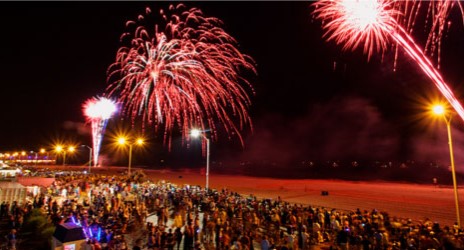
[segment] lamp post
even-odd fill
[[[59,145],[55,147],[55,151],[58,153],[64,152],[63,153],[63,164],[61,165],[65,166],[66,164],[66,154],[68,150],[70,154],[71,153],[75,151],[75,147],[73,146],[69,146],[67,151],[63,146]]]
[[[59,154],[64,150],[63,147],[64,146],[58,145],[55,147],[56,156],[55,161],[55,165],[57,162],[58,154]],[[63,164],[64,166],[64,163]]]
[[[451,115],[447,116],[445,110],[445,108],[441,105],[437,105],[433,107],[433,112],[437,115],[441,115],[445,121],[447,128],[448,140],[450,156],[451,167],[453,184],[454,195],[456,212],[457,222],[459,228],[461,227],[460,218],[459,203],[459,199],[457,185],[455,169],[454,157],[453,150],[452,142],[451,129]]]
[[[34,153],[35,157],[34,160],[34,164],[35,168],[37,168],[38,158],[38,152],[32,151],[30,151],[30,153]]]
[[[93,149],[89,146],[85,145],[81,145],[81,147],[87,147],[89,150],[89,163],[88,172],[90,175],[91,170],[92,160],[92,155]]]
[[[71,153],[73,153],[75,151],[75,147],[73,146],[69,146],[68,148],[68,152]]]
[[[42,160],[42,164],[45,164],[45,159],[44,158],[45,156],[43,154],[45,154],[46,150],[43,148],[41,148],[39,152],[41,155],[42,153]],[[47,156],[47,160],[48,162],[48,158]]]
[[[63,150],[63,166],[67,165],[65,164],[66,162],[66,150]]]
[[[20,153],[16,152],[13,154],[14,158],[15,166],[18,162],[18,158],[19,154]]]
[[[139,138],[132,142],[133,143],[128,142],[127,138],[123,137],[119,137],[117,141],[119,145],[128,145],[129,147],[128,171],[128,175],[130,178],[131,174],[131,170],[132,154],[133,145],[137,145],[140,146],[144,144],[144,140],[141,138]]]
[[[210,159],[210,139],[205,136],[204,132],[197,129],[193,129],[190,134],[192,137],[197,138],[201,136],[202,138],[206,140],[206,174],[205,172],[206,178],[206,183],[205,187],[208,191],[209,187],[209,177]]]
[[[28,162],[26,160],[27,158],[26,153],[27,152],[23,151],[22,150],[20,160],[21,166],[24,162]]]

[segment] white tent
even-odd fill
[[[0,203],[4,202],[3,201],[7,202],[11,204],[15,201],[19,204],[23,204],[25,202],[26,198],[26,187],[16,182],[2,181],[0,183]]]

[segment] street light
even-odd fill
[[[73,146],[69,146],[68,148],[68,152],[71,153],[73,153],[75,151],[75,147]],[[64,160],[63,165],[65,165],[66,153],[66,151],[64,151]]]
[[[89,146],[85,145],[81,145],[81,147],[87,147],[89,150],[89,167],[88,172],[90,175],[91,170],[92,160],[92,155],[93,149]]]
[[[18,158],[19,154],[20,153],[16,152],[12,155],[14,156],[15,164],[19,163],[18,162]]]
[[[436,105],[432,107],[432,110],[434,114],[439,115],[443,117],[447,126],[448,139],[450,156],[453,184],[455,203],[456,210],[457,222],[459,228],[461,227],[460,220],[459,201],[457,185],[455,169],[454,158],[452,142],[451,131],[451,115],[446,116],[446,111],[444,107],[441,105]]]
[[[131,144],[126,137],[120,137],[118,138],[117,139],[117,143],[122,146],[125,145],[129,145],[129,154],[128,171],[128,175],[130,178],[131,174],[131,169],[132,153],[133,145],[137,145],[140,146],[144,144],[144,140],[142,138],[138,138],[134,141]]]
[[[190,133],[191,136],[195,138],[201,137],[206,140],[206,150],[207,148],[206,157],[206,185],[205,187],[207,191],[209,188],[209,177],[210,159],[210,139],[205,136],[204,132],[197,129],[192,129]]]
[[[59,145],[58,144],[55,148],[56,155],[55,160],[55,164],[57,164],[57,160],[58,156],[57,155],[61,153],[64,149],[63,150],[63,146]]]
[[[24,151],[21,152],[20,162],[22,165],[25,161],[25,158],[28,158],[24,156],[26,156],[26,152]]]
[[[46,149],[44,148],[40,148],[39,153],[42,154],[42,164],[46,164],[46,162],[48,162],[49,158],[48,160],[49,157],[47,156],[47,161],[46,160],[45,162],[45,158],[44,154],[46,153]],[[48,155],[48,153],[46,154]]]
[[[73,153],[75,151],[75,147],[73,146],[69,146],[67,151],[63,146],[59,145],[58,145],[55,147],[55,151],[58,153],[64,152],[63,153],[63,166],[65,166],[66,160],[66,152],[68,151],[69,153]]]
[[[30,151],[31,155],[33,152],[35,156],[35,160],[34,162],[35,164],[34,165],[37,169],[38,157],[38,152],[32,151]]]

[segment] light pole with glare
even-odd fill
[[[63,147],[64,146],[58,145],[55,147],[56,156],[55,160],[55,164],[57,164],[58,154],[59,154],[64,150]]]
[[[81,147],[87,147],[89,150],[89,167],[88,172],[90,175],[91,170],[92,160],[92,154],[93,150],[92,147],[85,145],[81,145]]]
[[[46,160],[45,162],[45,156],[44,155],[46,151],[44,148],[41,148],[39,152],[41,155],[42,153],[42,164],[45,164]],[[50,157],[47,156],[47,163],[49,159],[48,158]],[[48,156],[48,153],[47,154]]]
[[[461,226],[460,221],[459,200],[457,185],[455,169],[454,157],[453,150],[452,142],[451,129],[451,115],[446,116],[446,111],[444,107],[441,105],[435,105],[433,108],[433,112],[437,115],[441,115],[444,119],[447,127],[448,139],[449,148],[450,156],[451,167],[453,183],[454,194],[456,211],[457,222],[459,229]]]
[[[22,157],[20,157],[20,162],[22,163],[26,162],[25,161],[26,158],[27,160],[26,153],[25,151],[22,151],[21,154]]]
[[[144,144],[144,140],[141,138],[136,139],[134,142],[130,143],[128,141],[125,137],[119,137],[117,140],[118,144],[121,145],[128,145],[129,147],[128,171],[128,175],[130,178],[131,174],[131,170],[132,154],[133,145],[137,145],[140,146]]]
[[[205,172],[206,178],[206,183],[205,187],[208,191],[209,187],[209,177],[210,159],[210,139],[205,136],[204,132],[197,129],[193,129],[190,134],[192,137],[197,138],[201,136],[202,138],[206,140],[206,174]]]
[[[64,152],[63,153],[63,164],[61,165],[65,166],[66,162],[66,152],[69,151],[71,153],[75,151],[75,147],[73,146],[69,146],[67,151],[63,146],[59,145],[55,147],[55,151],[58,153]]]
[[[68,148],[68,152],[71,153],[73,153],[75,151],[75,147],[73,146],[69,146]],[[65,165],[66,155],[66,149],[64,152],[64,156],[63,165]]]
[[[38,159],[38,152],[32,151],[30,151],[30,153],[34,153],[35,157],[34,163],[36,163],[34,165],[37,169]]]

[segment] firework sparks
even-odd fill
[[[112,100],[105,98],[100,98],[92,98],[86,101],[83,105],[84,113],[87,119],[87,121],[91,123],[92,133],[93,152],[93,156],[94,166],[97,167],[101,143],[103,138],[103,134],[107,124],[108,119],[116,112],[116,106]]]
[[[368,54],[369,59],[374,51],[378,52],[386,49],[390,36],[389,32],[395,29],[396,23],[394,17],[399,13],[391,7],[392,1],[351,0],[343,1],[337,1],[325,0],[317,3],[317,7],[315,12],[318,18],[324,20],[323,29],[327,30],[324,36],[329,40],[335,40],[337,44],[343,44],[343,49],[354,49],[360,46],[364,42],[364,52]]]
[[[457,6],[461,13],[461,17],[464,17],[464,12],[461,1],[446,0],[434,1],[426,1],[415,0],[411,1],[395,1],[395,8],[401,11],[403,15],[398,16],[397,21],[404,29],[407,33],[411,34],[418,23],[423,23],[423,27],[420,27],[428,33],[426,42],[424,48],[424,53],[430,56],[432,60],[436,61],[438,69],[440,66],[440,62],[442,43],[442,39],[448,30],[452,23],[447,17],[450,15],[452,9]],[[419,14],[420,14],[426,18],[419,18]],[[464,19],[462,19],[463,23],[464,25]]]
[[[335,40],[338,44],[343,43],[345,49],[356,49],[364,41],[364,51],[370,57],[373,51],[379,51],[386,48],[388,40],[391,39],[403,48],[406,52],[420,67],[433,82],[463,120],[464,120],[464,110],[462,106],[437,70],[408,33],[396,21],[400,12],[394,9],[394,0],[322,0],[317,3],[315,13],[317,18],[321,19],[326,23],[322,26],[326,31],[325,35],[328,40]]]
[[[240,132],[246,124],[251,125],[251,121],[247,109],[251,103],[246,90],[241,84],[253,90],[249,82],[239,74],[243,70],[256,74],[253,60],[248,56],[243,54],[237,49],[235,40],[220,27],[221,20],[211,17],[204,17],[201,11],[194,8],[185,11],[185,6],[180,5],[176,7],[170,6],[171,15],[163,10],[159,11],[165,24],[163,29],[159,28],[164,26],[156,23],[155,28],[137,24],[143,21],[147,22],[148,18],[143,16],[139,17],[138,21],[129,21],[127,25],[136,27],[134,31],[123,34],[122,40],[129,38],[131,46],[123,46],[118,50],[115,63],[108,68],[109,96],[116,96],[124,106],[123,113],[133,118],[142,117],[143,123],[147,122],[155,125],[156,130],[162,123],[165,133],[164,140],[169,139],[174,127],[177,126],[181,129],[183,137],[186,138],[191,128],[196,127],[203,130],[210,129],[214,138],[219,123],[228,133],[237,135],[243,144]],[[151,10],[147,8],[146,15],[150,14]],[[149,31],[154,30],[153,35]]]

